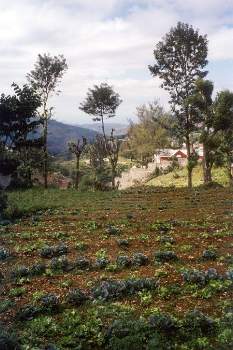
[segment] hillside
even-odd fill
[[[118,136],[121,135],[126,135],[128,127],[127,125],[118,123],[105,123],[105,130],[107,135],[111,135],[110,134],[113,128],[114,130],[114,134]],[[101,125],[100,123],[91,123],[87,124],[84,124],[80,126],[82,127],[93,130],[97,132],[102,132]]]
[[[185,169],[180,169],[172,172],[165,175],[161,175],[153,178],[146,183],[146,185],[155,186],[159,186],[166,187],[170,186],[181,187],[186,187],[187,185],[187,169],[183,168]],[[213,171],[213,181],[217,182],[225,186],[228,182],[226,171],[224,168],[214,168]],[[203,184],[203,178],[202,167],[198,166],[194,169],[193,174],[193,185],[196,186]]]
[[[85,128],[78,126],[69,125],[64,123],[59,122],[55,120],[50,120],[48,130],[49,130],[48,135],[48,148],[50,153],[54,155],[63,154],[67,151],[67,143],[71,140],[76,140],[77,138],[81,138],[82,136],[86,137],[89,141],[94,139],[97,134],[97,132],[96,131]]]
[[[176,189],[144,187],[123,191],[120,195],[116,192],[81,192],[71,189],[64,191],[53,189],[33,189],[10,192],[9,197],[13,207],[18,207],[18,213],[27,214],[22,220],[0,227],[0,262],[1,266],[0,321],[11,334],[4,338],[0,335],[0,349],[109,350],[168,350],[232,350],[232,319],[233,282],[232,259],[233,232],[232,213],[232,191],[228,188],[193,191],[183,188]],[[13,333],[19,338],[20,346],[1,347],[1,340],[13,339]]]

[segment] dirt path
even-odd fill
[[[155,171],[156,167],[156,163],[152,162],[148,163],[148,167],[146,168],[138,168],[135,166],[129,169],[128,171],[122,172],[121,177],[116,178],[116,182],[119,182],[119,189],[125,189],[133,186],[136,185],[145,183],[149,176]]]

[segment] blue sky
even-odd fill
[[[233,89],[233,0],[97,0],[14,0],[8,1],[0,0],[0,39],[1,43],[0,54],[0,92],[8,93],[12,92],[10,85],[14,81],[22,85],[26,81],[25,76],[32,69],[37,57],[38,53],[49,52],[53,55],[64,54],[67,60],[69,68],[60,86],[61,94],[51,99],[50,104],[55,107],[54,118],[64,122],[79,124],[91,122],[91,118],[83,114],[78,108],[79,104],[85,97],[87,89],[104,81],[114,86],[116,91],[120,93],[123,102],[117,113],[115,121],[124,123],[129,119],[135,119],[136,107],[144,103],[157,99],[167,108],[168,96],[160,87],[160,80],[151,77],[147,67],[153,63],[153,50],[155,45],[167,31],[179,21],[187,22],[200,29],[200,33],[209,35],[209,78],[215,82],[215,92],[221,89]]]

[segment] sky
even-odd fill
[[[208,68],[209,72],[208,78],[214,81],[215,87],[215,93],[222,89],[233,89],[233,0],[19,0],[0,0],[0,93],[12,93],[11,83],[15,82],[21,85],[26,83],[26,74],[32,70],[39,53],[49,53],[53,55],[63,54],[66,58],[69,67],[59,87],[60,94],[51,98],[50,105],[54,107],[54,119],[72,124],[90,123],[92,118],[79,110],[79,105],[85,98],[87,90],[95,84],[105,82],[113,86],[115,91],[119,93],[123,101],[117,112],[114,122],[126,124],[129,119],[136,120],[136,107],[154,100],[158,98],[163,107],[168,108],[168,94],[160,87],[161,81],[157,78],[152,78],[147,66],[154,63],[153,50],[157,42],[179,21],[188,23],[199,29],[201,34],[207,34],[209,42]]]

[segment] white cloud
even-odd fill
[[[80,122],[88,120],[78,109],[79,104],[85,96],[87,89],[96,83],[103,81],[113,84],[122,97],[124,101],[119,109],[119,120],[125,120],[133,116],[138,105],[160,97],[162,103],[167,104],[167,95],[159,86],[159,81],[151,77],[147,68],[148,64],[153,63],[153,49],[157,41],[179,20],[190,23],[200,28],[201,33],[208,33],[210,51],[209,60],[221,61],[227,59],[233,61],[233,0],[185,0],[42,0],[14,0],[8,1],[0,0],[0,71],[1,77],[0,86],[1,92],[9,92],[11,82],[25,83],[25,74],[32,69],[38,53],[49,52],[53,54],[63,53],[67,59],[69,67],[60,87],[62,91],[61,95],[53,98],[51,102],[56,108],[56,118],[65,121]],[[225,86],[227,82],[219,73],[216,85]]]

